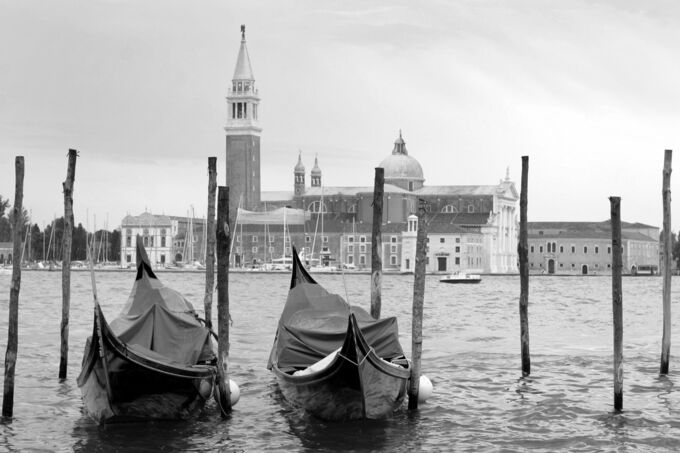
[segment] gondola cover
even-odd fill
[[[214,356],[210,343],[209,332],[196,317],[192,304],[182,295],[176,291],[163,285],[157,278],[147,263],[143,262],[138,271],[137,277],[127,302],[121,313],[109,325],[119,339],[140,354],[166,362],[170,361],[183,365],[193,365],[200,362],[211,360]]]
[[[268,365],[269,370],[275,364],[282,370],[289,370],[305,368],[315,363],[342,346],[347,332],[348,315],[354,313],[361,331],[378,356],[387,360],[404,355],[398,340],[397,318],[391,317],[376,320],[361,307],[351,306],[340,296],[327,291],[302,270],[304,274],[293,280],[278,326],[277,334]]]

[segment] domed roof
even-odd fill
[[[319,156],[315,157],[315,161],[314,166],[311,172],[312,175],[321,175],[321,170],[318,164],[318,157]]]
[[[400,131],[399,136],[395,142],[395,145],[391,155],[384,159],[379,166],[384,168],[384,176],[386,180],[393,179],[403,179],[424,180],[422,167],[416,159],[408,155],[403,138]]]
[[[298,161],[294,169],[294,172],[300,172],[304,173],[305,169],[305,168],[301,160],[301,152],[300,150]]]

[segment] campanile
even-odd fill
[[[260,176],[260,136],[262,129],[259,124],[258,115],[259,98],[246,45],[245,30],[245,25],[241,25],[241,42],[231,86],[227,96],[227,120],[225,128],[226,136],[226,184],[230,189],[230,221],[235,222],[236,207],[253,210],[259,206],[261,181]]]

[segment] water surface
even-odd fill
[[[521,378],[518,307],[519,277],[485,276],[480,285],[446,285],[429,275],[426,280],[422,370],[434,383],[434,395],[414,413],[403,408],[387,420],[337,423],[322,422],[286,405],[266,364],[275,329],[289,285],[288,274],[231,274],[230,279],[231,332],[230,375],[241,387],[241,399],[228,420],[222,420],[212,400],[199,420],[186,422],[139,423],[99,427],[83,414],[80,392],[76,384],[85,340],[92,330],[92,293],[89,272],[72,273],[69,369],[66,381],[58,381],[61,308],[61,272],[23,272],[20,297],[19,342],[13,420],[0,423],[0,451],[276,451],[520,451],[659,451],[680,449],[680,390],[677,386],[678,365],[671,348],[671,376],[661,378],[658,373],[660,352],[662,309],[660,278],[624,278],[624,412],[613,413],[611,278],[605,277],[531,277],[529,318],[532,376]],[[382,316],[397,316],[403,348],[409,357],[413,276],[384,275]],[[107,318],[114,318],[125,303],[135,276],[130,272],[104,272],[96,274],[98,295]],[[316,275],[327,288],[368,309],[370,302],[370,275]],[[202,313],[205,276],[194,273],[160,273],[160,280],[185,294]],[[10,276],[0,276],[0,349],[6,351]],[[673,301],[680,295],[675,289]],[[680,309],[674,301],[674,313]]]

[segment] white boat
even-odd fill
[[[478,274],[471,274],[460,272],[455,272],[441,278],[439,282],[448,283],[481,283],[481,276]]]

